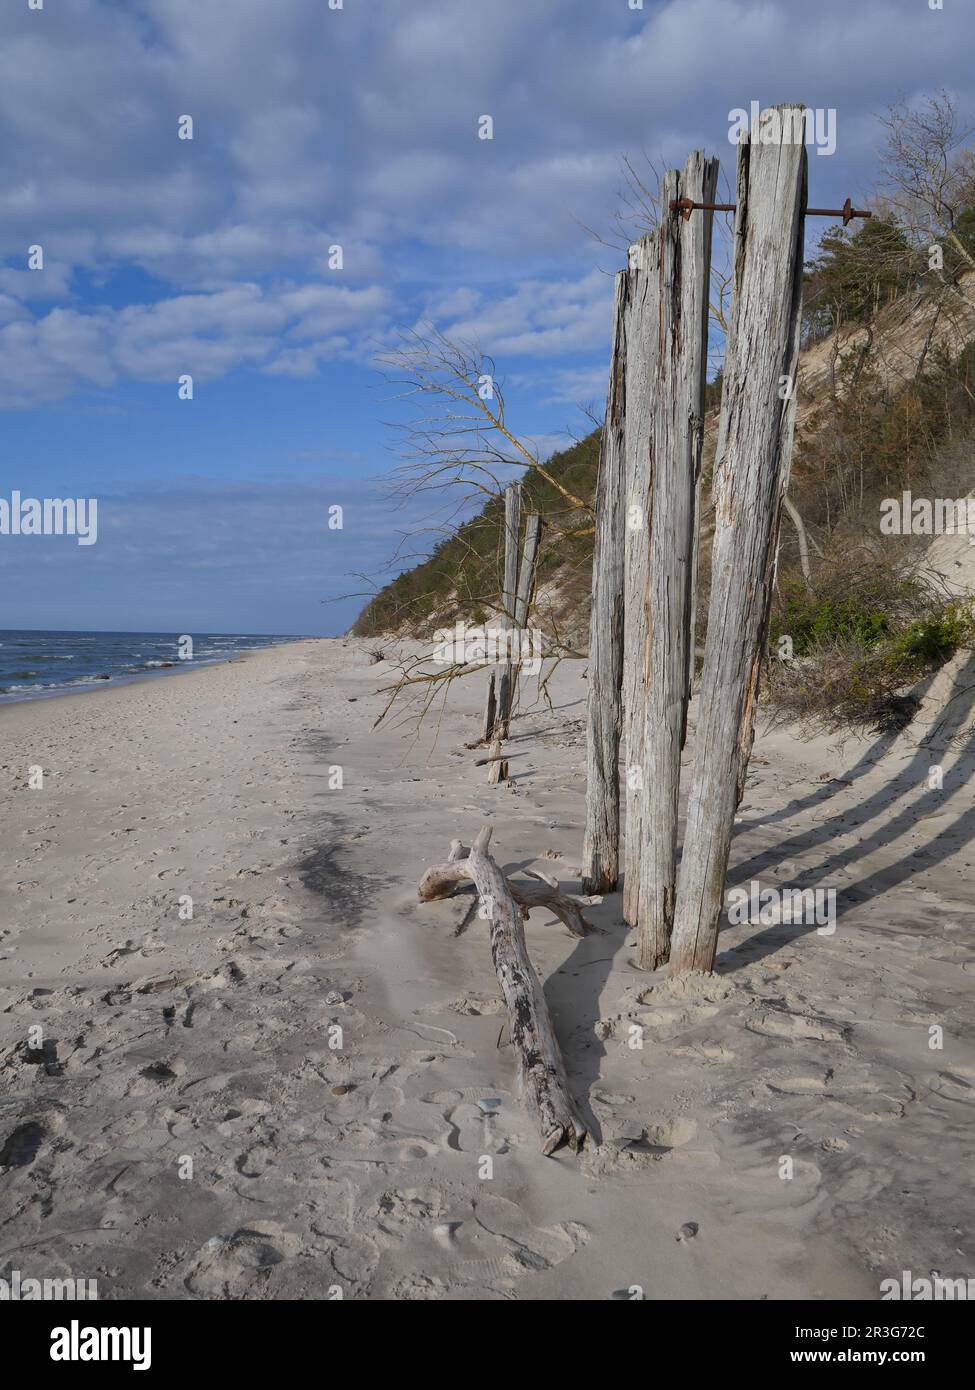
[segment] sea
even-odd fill
[[[231,660],[241,653],[299,640],[297,636],[128,632],[0,630],[0,703],[72,693],[195,669],[205,665]],[[192,659],[181,659],[180,652],[188,650],[186,636],[192,637]]]

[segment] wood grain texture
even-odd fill
[[[537,514],[529,514],[526,521],[523,547],[517,582],[512,629],[521,632],[525,630],[534,589],[542,526],[541,517]],[[496,717],[496,727],[499,738],[508,738],[510,731],[510,722],[516,705],[520,669],[523,653],[519,650],[516,661],[507,661],[502,670],[501,690]],[[509,771],[505,763],[495,780],[506,780]]]
[[[535,584],[537,561],[542,529],[542,520],[539,514],[529,513],[526,519],[524,539],[518,578],[514,616],[515,627],[520,630],[526,629]]]
[[[526,919],[533,908],[547,909],[560,919],[572,935],[582,937],[594,929],[582,912],[583,905],[577,898],[562,893],[556,881],[539,877],[528,880],[517,880],[505,876],[512,896]],[[450,897],[460,883],[474,878],[469,859],[470,852],[458,839],[451,843],[451,855],[444,864],[432,866],[426,870],[418,886],[419,901],[433,901]]]
[[[703,210],[687,220],[667,213],[659,231],[659,313],[651,444],[648,578],[646,598],[647,656],[645,671],[639,867],[639,964],[653,970],[668,960],[675,902],[681,753],[686,736],[688,699],[693,673],[693,621],[707,353],[712,214]],[[661,207],[666,210],[670,201],[686,197],[698,202],[714,202],[719,164],[696,150],[681,171],[669,171],[662,182]]]
[[[764,143],[762,137],[777,116],[762,112],[757,135],[739,149],[733,295],[714,486],[716,520],[712,564],[712,582],[697,726],[694,772],[680,872],[671,957],[671,973],[713,969],[734,820],[751,748],[761,655],[765,640],[783,498],[788,485],[794,428],[803,256],[803,217],[806,200],[806,152],[803,143]],[[782,378],[794,383],[790,396],[782,399]]]
[[[495,669],[492,669],[489,674],[483,731],[483,742],[489,741],[493,733],[496,717],[497,702],[496,697],[496,683],[497,675]]]
[[[655,391],[659,345],[660,258],[658,233],[651,233],[631,247],[626,322],[625,400],[626,404],[625,439],[624,622],[624,658],[622,688],[623,736],[626,769],[623,916],[631,926],[638,922],[640,877],[642,792],[635,776],[643,765],[647,644],[647,593],[651,515],[651,458]]]
[[[622,722],[621,691],[623,666],[624,616],[623,586],[625,510],[625,415],[626,317],[629,281],[626,270],[616,276],[613,341],[608,392],[597,479],[587,702],[587,792],[582,864],[585,893],[608,893],[618,886],[620,858],[620,795],[619,754]]]
[[[480,830],[468,857],[472,877],[490,924],[491,950],[496,972],[508,1009],[511,1042],[517,1056],[522,1097],[540,1129],[543,1153],[548,1156],[564,1143],[578,1151],[586,1139],[586,1130],[570,1094],[565,1068],[542,987],[528,955],[522,918],[505,878],[489,853],[491,827],[487,824]]]
[[[518,482],[509,482],[505,489],[505,570],[503,574],[501,597],[502,616],[500,625],[507,630],[515,625],[515,607],[517,600],[517,541],[522,520],[522,484]],[[513,685],[515,685],[515,672],[511,662],[502,662],[498,682],[498,710],[495,734],[500,738],[508,738],[510,718],[512,714]],[[500,777],[490,777],[491,781],[504,780]]]

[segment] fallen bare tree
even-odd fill
[[[462,878],[472,878],[490,927],[491,949],[496,972],[508,1008],[511,1043],[518,1054],[521,1093],[541,1132],[543,1154],[549,1156],[564,1143],[578,1151],[586,1139],[586,1129],[571,1098],[564,1065],[541,984],[528,955],[524,931],[525,904],[519,905],[514,894],[523,894],[527,885],[509,883],[489,852],[492,826],[483,826],[468,854],[458,840],[452,843],[450,861],[439,869],[428,870],[419,888],[421,900],[448,895],[438,888],[451,888]],[[531,888],[539,894],[547,888],[549,896],[543,904],[558,912],[555,897],[563,904],[571,901],[541,881]],[[527,906],[544,905],[539,901]]]
[[[526,881],[507,879],[508,889],[526,919],[533,908],[547,908],[557,916],[574,936],[583,936],[594,929],[582,914],[582,904],[579,899],[563,894],[554,879],[538,874]],[[470,860],[470,849],[456,839],[451,842],[450,853],[446,863],[427,869],[418,886],[418,896],[423,903],[450,897],[460,882],[474,879],[473,867]]]

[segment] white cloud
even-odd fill
[[[382,318],[388,294],[379,287],[357,290],[321,285],[267,289],[250,283],[210,293],[178,296],[152,304],[85,312],[57,307],[38,319],[16,319],[0,328],[0,406],[27,407],[55,400],[83,386],[108,387],[122,376],[145,382],[174,382],[185,372],[202,381],[214,380],[241,366],[257,367],[276,375],[311,376],[321,361],[355,352],[349,333],[367,335]],[[316,340],[297,350],[287,344],[290,337]]]
[[[545,404],[564,404],[586,408],[592,406],[598,416],[602,415],[608,384],[608,371],[605,362],[592,366],[557,370],[544,377],[537,377],[532,383],[536,392]]]
[[[517,286],[512,292],[444,325],[444,331],[454,339],[477,344],[492,356],[547,356],[586,351],[599,347],[607,340],[612,312],[612,281],[600,271],[591,271],[577,281],[527,281]]]
[[[917,0],[823,0],[801,11],[782,0],[649,0],[644,11],[577,0],[496,0],[488,10],[471,0],[377,0],[333,10],[317,0],[75,0],[37,12],[7,4],[0,15],[0,116],[6,171],[0,193],[0,350],[15,369],[20,402],[51,400],[97,375],[106,385],[126,374],[154,380],[191,355],[208,374],[248,364],[272,373],[309,374],[333,352],[358,352],[361,338],[424,313],[477,334],[492,352],[552,358],[606,350],[611,290],[588,270],[601,256],[574,219],[605,228],[615,204],[620,155],[676,162],[694,145],[707,144],[733,171],[726,116],[731,107],[790,96],[838,109],[838,155],[812,162],[813,191],[831,202],[872,183],[877,130],[871,115],[895,97],[947,85],[975,115],[971,54],[975,11],[958,4],[936,13]],[[135,267],[162,281],[153,303],[120,310],[109,293],[115,272]],[[328,247],[338,241],[346,251],[339,289],[329,286]],[[23,271],[27,245],[44,244],[48,270]],[[94,369],[72,355],[82,337],[94,347]],[[481,114],[495,118],[494,141],[476,139]],[[195,140],[177,140],[177,120],[194,117]],[[286,297],[306,291],[310,302],[302,317]],[[13,347],[30,349],[22,367],[8,356]]]
[[[66,626],[88,626],[95,611],[105,626],[120,629],[294,631],[342,630],[362,605],[362,597],[322,608],[321,601],[364,589],[358,574],[371,573],[379,586],[389,577],[385,565],[404,531],[419,530],[428,504],[416,502],[391,517],[388,501],[377,486],[335,475],[310,482],[284,478],[231,483],[191,477],[102,491],[99,496],[99,532],[96,546],[11,544],[0,546],[0,624],[42,625],[55,610]],[[343,530],[329,529],[329,507],[343,506]],[[29,478],[10,481],[29,493]],[[172,562],[176,545],[180,562]]]

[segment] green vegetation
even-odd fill
[[[844,227],[828,232],[822,238],[817,255],[806,267],[803,301],[803,318],[806,341],[813,341],[828,335],[841,323],[866,323],[884,307],[918,286],[928,263],[895,223],[876,217],[862,223],[853,233]]]
[[[881,580],[877,580],[875,586],[868,584],[857,594],[808,593],[796,575],[789,575],[783,581],[770,625],[770,650],[774,654],[783,638],[790,638],[793,656],[806,657],[823,644],[839,640],[848,641],[864,648],[873,646],[892,632],[890,596]]]
[[[370,601],[351,630],[356,636],[369,636],[402,629],[421,637],[460,618],[478,623],[499,600],[503,554],[503,501],[494,497],[475,517],[460,526],[455,534],[438,545],[429,559],[390,582]],[[567,601],[588,602],[593,546],[591,519],[577,510],[567,510],[564,497],[543,477],[529,468],[522,481],[522,516],[535,510],[546,519],[538,570],[539,586],[557,573]],[[546,470],[569,491],[591,503],[598,469],[599,431],[595,431],[572,447],[555,455],[546,463]]]
[[[975,646],[975,615],[969,603],[947,601],[914,576],[889,570],[879,561],[858,573],[840,575],[808,592],[794,577],[780,586],[770,625],[767,697],[777,716],[831,731],[846,728],[886,730],[904,727],[916,709],[907,692],[910,686],[946,662],[958,649]],[[785,637],[792,639],[792,659],[781,660]]]

